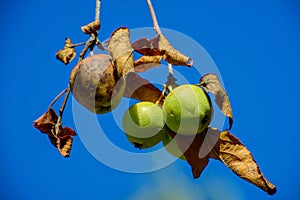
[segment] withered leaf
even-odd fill
[[[243,179],[255,185],[264,191],[271,195],[275,194],[277,190],[276,187],[265,178],[259,168],[250,151],[232,134],[228,131],[225,131],[220,134],[219,140],[210,155],[212,158],[217,159],[221,161],[237,175]]]
[[[140,39],[134,42],[132,45],[135,51],[141,54],[148,56],[156,56],[160,55],[161,56],[169,63],[175,65],[179,65],[191,67],[193,63],[192,59],[175,49],[169,42],[162,34],[158,34],[156,37],[151,40],[149,40],[145,38]]]
[[[72,144],[73,138],[71,137],[76,135],[74,131],[74,130],[68,127],[64,127],[66,128],[62,128],[60,132],[57,135],[57,147],[62,156],[67,157],[68,157],[70,156],[70,152],[72,147]]]
[[[95,33],[100,29],[100,20],[96,20],[88,24],[81,27],[82,32],[86,34],[90,34]]]
[[[133,47],[135,51],[143,55],[152,56],[162,56],[163,54],[162,50],[158,47],[157,44],[156,40],[158,40],[158,34],[156,37],[151,40],[150,40],[147,38],[143,38],[139,39],[133,43],[132,42],[132,47]],[[155,44],[156,46],[154,46]]]
[[[137,74],[133,72],[129,72],[126,78],[126,82],[127,82],[125,91],[124,96],[129,98],[133,98],[142,101],[149,101],[154,103],[158,100],[162,93],[162,92],[147,80],[142,78]]]
[[[120,78],[127,74],[128,72],[133,71],[134,71],[133,52],[132,46],[131,46],[129,34],[130,34],[129,29],[125,27],[121,27],[114,31],[111,36],[110,39],[108,46],[108,50],[113,59],[113,65],[117,72],[118,77]]]
[[[216,74],[208,73],[210,74],[205,74],[200,80],[200,84],[206,91],[211,93],[214,95],[216,103],[223,113],[223,114],[229,118],[229,129],[231,129],[233,122],[232,109],[230,103],[229,98],[225,90],[221,84]]]
[[[68,138],[64,138],[57,140],[57,147],[61,155],[65,157],[69,157],[70,156],[70,152],[72,148],[72,146],[73,138],[71,137],[66,137]]]
[[[49,133],[51,133],[51,131],[56,122],[58,118],[58,117],[55,112],[52,108],[49,108],[47,112],[46,112],[37,119],[34,122],[33,126],[39,130],[40,132],[48,134]]]
[[[57,148],[57,137],[56,137],[52,134],[47,134],[50,141],[53,146]]]
[[[155,56],[143,56],[136,60],[135,59],[134,66],[135,72],[143,72],[147,71],[147,70],[152,68],[159,67],[163,58],[163,56],[159,55]]]
[[[58,51],[56,54],[56,58],[62,62],[66,65],[74,59],[76,55],[75,49],[70,38],[66,38],[65,40],[65,44],[63,49]]]
[[[55,131],[55,125],[57,121],[58,117],[55,112],[52,108],[49,108],[47,112],[46,112],[40,117],[36,120],[34,122],[33,126],[39,130],[43,133],[47,134],[51,143],[58,149],[61,155],[65,157],[69,157],[72,146],[72,140],[74,139],[71,137],[76,135],[76,133],[71,129],[72,128],[59,126],[59,132],[56,136]]]
[[[193,177],[196,178],[200,177],[201,174],[207,165],[209,161],[209,156],[207,155],[203,157],[199,156],[200,149],[204,139],[205,135],[201,133],[194,136],[190,136],[178,134],[175,133],[169,129],[168,128],[168,132],[171,137],[174,138],[178,146],[182,152],[190,166],[191,166]]]

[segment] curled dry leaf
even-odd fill
[[[162,56],[161,59],[165,59],[168,63],[175,65],[179,65],[191,67],[193,63],[192,59],[175,49],[169,42],[162,34],[158,34],[156,37],[151,40],[146,39],[148,38],[143,38],[136,41],[132,44],[133,47],[135,51],[141,54],[148,56]],[[159,58],[161,57],[156,57]]]
[[[272,195],[276,192],[276,187],[265,178],[259,168],[253,157],[248,149],[233,135],[227,131],[222,132],[215,128],[210,128],[194,136],[188,136],[177,134],[168,129],[169,135],[176,140],[178,146],[183,153],[187,161],[191,167],[194,178],[198,178],[207,165],[210,158],[216,159],[222,162],[237,175],[241,178],[253,184],[269,194]]]
[[[118,77],[124,77],[128,72],[133,71],[134,71],[133,50],[130,42],[130,38],[129,33],[130,35],[129,29],[124,27],[121,27],[114,31],[111,36],[110,39],[108,46],[108,50],[113,59],[113,65],[117,72]]]
[[[62,156],[67,157],[70,155],[70,152],[72,148],[72,144],[73,140],[72,136],[76,136],[75,131],[68,127],[63,127],[65,128],[61,128],[60,132],[57,135],[57,147],[59,151]]]
[[[58,118],[58,117],[55,112],[51,107],[49,110],[39,117],[39,118],[35,120],[33,126],[39,130],[41,132],[47,134],[51,133],[51,131],[55,125]]]
[[[200,78],[200,84],[206,91],[211,93],[214,95],[215,99],[215,101],[218,106],[224,114],[226,116],[229,118],[229,129],[231,129],[233,122],[232,109],[230,103],[229,98],[225,90],[221,84],[216,74],[209,73]]]
[[[241,178],[255,185],[264,191],[271,195],[275,194],[277,190],[276,187],[265,178],[259,168],[250,151],[232,134],[228,131],[223,131],[225,132],[220,133],[219,141],[209,155],[213,158],[221,161],[237,175]]]
[[[66,38],[65,40],[65,44],[63,49],[58,51],[56,54],[56,58],[62,62],[66,65],[74,59],[76,55],[75,49],[70,38]]]
[[[55,125],[57,121],[58,117],[55,112],[52,108],[49,108],[47,112],[46,112],[40,117],[36,120],[34,122],[33,126],[39,130],[43,133],[47,134],[51,143],[58,149],[61,155],[65,157],[69,157],[72,146],[72,140],[73,140],[72,136],[76,136],[75,131],[68,127],[64,127],[60,126],[59,128],[59,132],[56,136],[55,131]]]
[[[138,59],[134,62],[135,72],[143,72],[147,71],[147,70],[152,68],[159,67],[161,63],[162,57],[161,55],[156,55],[158,56],[143,56]]]
[[[86,34],[90,34],[95,33],[100,29],[100,20],[96,20],[88,24],[81,27],[82,32]]]

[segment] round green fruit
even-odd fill
[[[165,148],[170,154],[174,156],[183,160],[186,160],[185,155],[184,157],[183,153],[178,146],[176,141],[174,140],[173,139],[168,133],[165,138],[162,141]]]
[[[164,127],[165,122],[163,110],[157,105],[151,102],[139,102],[128,109],[125,113],[123,117],[122,122],[123,129],[127,137],[131,144],[138,148],[143,149],[152,147],[160,142],[166,135],[166,130]]]
[[[177,87],[169,93],[164,102],[163,107],[166,114],[166,123],[169,128],[173,131],[180,134],[187,135],[194,135],[201,132],[208,127],[212,118],[213,110],[209,96],[206,93],[203,89],[194,85],[186,84]]]
[[[96,54],[86,58],[78,63],[74,68],[71,73],[70,78],[70,84],[72,93],[75,98],[79,103],[92,112],[99,114],[101,114],[109,112],[117,106],[120,102],[125,90],[125,85],[121,79],[117,79],[114,73],[114,69],[112,63],[112,59],[110,55],[104,54]]]

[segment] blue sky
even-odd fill
[[[1,69],[1,115],[2,129],[0,137],[1,166],[0,179],[0,199],[32,200],[37,199],[137,199],[151,199],[173,194],[180,199],[251,199],[299,199],[298,184],[300,164],[298,160],[299,134],[299,108],[300,88],[299,80],[300,30],[299,2],[295,0],[209,1],[186,0],[186,1],[153,0],[160,26],[178,31],[187,35],[202,45],[212,58],[218,67],[231,100],[235,121],[232,131],[251,151],[265,176],[278,187],[278,193],[272,197],[246,182],[236,176],[221,163],[212,160],[199,179],[193,180],[189,165],[182,161],[177,161],[168,167],[152,173],[140,174],[125,173],[110,168],[97,161],[87,150],[77,136],[74,142],[71,157],[67,159],[61,157],[49,142],[47,138],[32,127],[33,120],[43,113],[55,95],[67,86],[69,74],[74,63],[66,67],[55,59],[55,52],[63,46],[65,37],[69,37],[75,42],[83,42],[88,38],[80,30],[80,26],[90,22],[94,17],[94,1],[57,1],[43,1],[32,0],[1,2]],[[130,29],[153,26],[145,1],[139,0],[117,0],[109,1],[103,0],[101,15],[102,25],[99,38],[103,40],[108,38],[113,30],[121,26],[126,26]],[[105,127],[111,129],[114,140],[127,147],[130,147],[121,131],[114,127]],[[69,101],[64,116],[64,124],[75,128],[72,113],[71,101]],[[190,76],[196,81],[196,77]]]

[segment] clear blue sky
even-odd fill
[[[263,172],[278,188],[278,192],[273,198],[236,176],[221,163],[212,160],[199,179],[193,180],[188,164],[180,160],[166,168],[156,172],[144,174],[133,174],[116,171],[100,163],[87,151],[77,136],[74,142],[71,157],[67,159],[61,157],[45,136],[32,127],[33,120],[45,111],[48,105],[56,94],[66,87],[69,74],[74,63],[67,67],[55,59],[55,52],[63,46],[65,36],[76,42],[86,41],[87,36],[80,32],[80,26],[90,22],[94,16],[94,0],[86,1],[57,0],[47,1],[28,0],[30,1],[3,1],[0,8],[1,32],[0,42],[1,47],[1,119],[0,150],[1,154],[0,191],[0,199],[6,200],[65,199],[140,199],[151,199],[150,190],[156,197],[176,192],[177,197],[184,196],[188,199],[240,199],[244,200],[257,199],[285,199],[294,200],[299,199],[299,190],[300,166],[298,153],[300,142],[299,130],[300,94],[299,71],[300,61],[300,3],[295,0],[210,1],[196,0],[175,1],[167,0],[153,0],[160,26],[181,32],[191,37],[202,45],[214,60],[219,69],[232,104],[235,121],[232,131],[250,149]],[[108,38],[112,31],[121,26],[132,28],[153,26],[144,0],[102,0],[102,27],[100,33],[100,40]],[[75,127],[72,117],[70,100],[64,116],[64,124]],[[120,134],[119,143],[128,143],[120,131],[111,126],[112,134]]]

